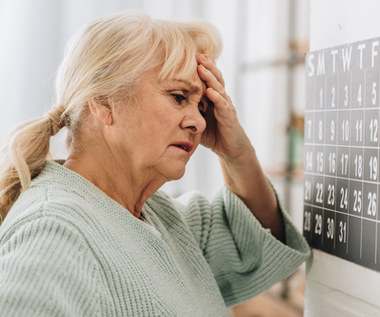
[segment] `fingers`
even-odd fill
[[[218,68],[215,63],[212,59],[203,54],[197,53],[197,60],[199,64],[204,66],[207,69],[211,71],[214,75],[217,81],[224,87],[225,87],[225,82],[222,73]]]
[[[220,110],[224,111],[228,109],[232,110],[236,110],[235,109],[232,104],[232,102],[229,96],[224,96],[219,93],[219,92],[212,88],[208,87],[206,91],[206,94],[209,99],[214,105],[214,107],[220,111]]]
[[[198,73],[201,79],[205,82],[207,87],[206,94],[210,101],[215,105],[217,109],[221,110],[225,110],[229,108],[234,108],[232,102],[230,98],[227,94],[224,87],[224,81],[220,70],[216,66],[214,62],[209,58],[201,54],[198,54],[197,57],[200,62],[198,66]]]
[[[206,86],[211,88],[217,91],[219,94],[224,95],[225,95],[225,90],[223,85],[218,81],[216,77],[211,71],[207,69],[201,64],[199,65],[198,66],[198,73],[200,77],[206,84]]]

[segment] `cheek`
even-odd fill
[[[199,134],[195,136],[194,137],[193,141],[194,147],[193,154],[194,152],[197,148],[201,141],[201,135]]]
[[[171,107],[163,107],[163,109],[161,109],[154,114],[153,119],[153,124],[155,128],[155,130],[157,130],[163,133],[170,133],[174,130],[180,126],[181,118],[181,114],[178,110],[174,109]]]

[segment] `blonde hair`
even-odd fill
[[[24,123],[11,132],[9,141],[2,151],[0,158],[0,224],[20,194],[30,186],[31,180],[41,172],[45,163],[50,157],[49,147],[50,137],[58,133],[61,128],[66,127],[69,132],[69,139],[75,136],[85,118],[84,112],[90,98],[123,98],[123,100],[132,100],[143,75],[154,69],[159,69],[158,80],[169,78],[189,78],[196,68],[196,52],[203,53],[215,59],[220,55],[221,42],[218,30],[204,22],[175,22],[153,19],[143,13],[125,12],[117,15],[97,19],[76,35],[70,42],[65,52],[64,58],[59,68],[56,80],[56,105],[44,117]]]

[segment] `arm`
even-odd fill
[[[227,188],[223,187],[218,192],[211,202],[200,193],[187,193],[176,199],[176,209],[181,213],[200,247],[212,271],[227,305],[232,306],[243,302],[257,295],[285,278],[310,256],[310,251],[307,243],[297,229],[288,215],[283,211],[283,216],[287,240],[285,245],[267,231],[252,214],[244,202]]]
[[[198,72],[201,79],[205,82],[207,87],[206,94],[213,106],[208,108],[206,115],[207,126],[206,130],[202,136],[202,144],[214,151],[219,157],[224,178],[227,187],[243,201],[263,226],[270,229],[273,235],[280,240],[284,242],[284,223],[276,198],[274,191],[266,178],[258,160],[254,149],[244,130],[241,126],[238,120],[235,109],[230,98],[226,93],[224,86],[224,81],[221,73],[212,59],[198,53]]]

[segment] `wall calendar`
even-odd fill
[[[380,219],[379,215],[380,177],[380,102],[380,37],[312,52],[306,55],[306,97],[305,118],[303,235],[312,247],[326,252],[375,270],[380,271]]]

